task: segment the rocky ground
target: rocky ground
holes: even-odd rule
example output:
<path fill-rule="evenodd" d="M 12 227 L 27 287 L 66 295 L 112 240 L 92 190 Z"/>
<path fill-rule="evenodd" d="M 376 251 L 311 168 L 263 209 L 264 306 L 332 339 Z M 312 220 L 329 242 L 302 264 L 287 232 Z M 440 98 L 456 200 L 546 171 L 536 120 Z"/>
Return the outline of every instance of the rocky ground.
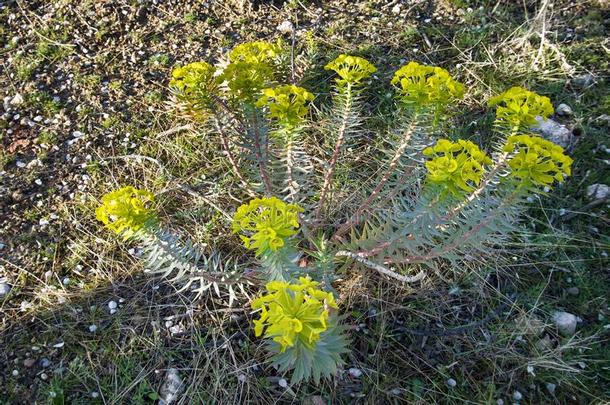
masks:
<path fill-rule="evenodd" d="M 312 403 L 361 401 L 383 403 L 444 398 L 445 402 L 542 402 L 581 403 L 609 400 L 607 298 L 610 98 L 608 88 L 609 6 L 602 1 L 376 1 L 188 1 L 34 0 L 30 1 L 0 1 L 1 86 L 0 145 L 0 346 L 0 403 L 65 403 L 146 403 L 171 396 L 177 380 L 190 382 L 175 395 L 185 403 L 205 401 L 215 395 L 223 401 L 271 403 L 274 397 L 290 402 L 307 397 Z M 574 178 L 550 197 L 532 203 L 532 245 L 543 246 L 530 261 L 525 277 L 533 283 L 519 293 L 525 299 L 517 313 L 522 331 L 515 332 L 513 320 L 489 328 L 498 340 L 492 345 L 485 333 L 474 338 L 411 338 L 390 334 L 376 313 L 389 305 L 380 293 L 394 291 L 394 286 L 382 283 L 354 303 L 356 354 L 337 386 L 301 387 L 296 395 L 282 380 L 242 350 L 250 341 L 240 313 L 204 311 L 203 307 L 170 299 L 171 289 L 134 271 L 136 261 L 101 239 L 91 211 L 106 185 L 134 178 L 155 183 L 151 172 L 115 159 L 133 153 L 163 158 L 172 174 L 188 181 L 215 182 L 214 174 L 198 171 L 197 141 L 183 137 L 163 145 L 159 134 L 181 124 L 166 105 L 168 76 L 173 66 L 201 59 L 214 60 L 234 44 L 257 38 L 275 38 L 283 35 L 276 27 L 289 20 L 297 27 L 297 41 L 314 43 L 322 62 L 328 52 L 347 51 L 365 54 L 388 76 L 399 61 L 413 59 L 449 68 L 479 96 L 468 101 L 465 121 L 483 116 L 485 97 L 512 84 L 525 85 L 553 99 L 557 114 L 541 130 L 548 137 L 566 146 L 576 161 Z M 472 307 L 471 316 L 457 314 L 452 320 L 468 322 L 496 305 L 430 290 L 401 303 L 415 310 L 432 304 L 441 308 Z M 185 228 L 198 235 L 199 229 L 190 228 L 193 213 L 203 208 L 193 204 L 182 211 Z M 196 346 L 222 348 L 223 357 L 201 352 Z M 487 361 L 482 344 L 502 349 Z M 212 325 L 227 327 L 220 333 Z"/>

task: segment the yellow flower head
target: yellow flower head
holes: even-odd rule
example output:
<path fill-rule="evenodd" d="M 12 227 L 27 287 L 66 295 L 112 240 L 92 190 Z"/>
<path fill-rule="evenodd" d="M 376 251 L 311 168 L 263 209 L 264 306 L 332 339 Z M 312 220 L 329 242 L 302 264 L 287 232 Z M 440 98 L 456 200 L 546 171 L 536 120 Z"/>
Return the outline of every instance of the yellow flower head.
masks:
<path fill-rule="evenodd" d="M 191 95 L 206 94 L 211 92 L 214 90 L 215 82 L 214 73 L 215 75 L 215 68 L 206 62 L 194 62 L 181 67 L 174 68 L 172 72 L 172 77 L 170 81 L 170 86 L 186 94 Z"/>
<path fill-rule="evenodd" d="M 155 215 L 153 211 L 147 208 L 147 204 L 154 202 L 154 197 L 152 193 L 144 190 L 138 190 L 131 186 L 127 186 L 106 194 L 102 198 L 102 204 L 96 210 L 96 219 L 102 222 L 109 229 L 113 231 L 117 234 L 122 234 L 126 240 L 132 236 L 148 222 L 154 219 Z"/>
<path fill-rule="evenodd" d="M 305 89 L 294 85 L 283 85 L 278 87 L 263 89 L 263 95 L 259 99 L 257 103 L 258 107 L 267 106 L 269 109 L 269 115 L 273 118 L 277 119 L 280 123 L 292 126 L 297 125 L 302 122 L 303 118 L 307 115 L 308 110 L 306 104 L 314 99 L 314 96 Z"/>
<path fill-rule="evenodd" d="M 522 181 L 524 185 L 547 186 L 551 186 L 555 180 L 559 182 L 563 182 L 565 176 L 571 175 L 571 165 L 573 161 L 569 156 L 565 155 L 564 151 L 562 147 L 552 142 L 537 136 L 523 135 L 513 135 L 508 138 L 507 143 L 504 147 L 504 152 L 515 152 L 514 156 L 507 162 L 512 170 L 512 175 Z"/>
<path fill-rule="evenodd" d="M 256 41 L 252 42 L 248 42 L 237 46 L 231 51 L 229 57 L 230 62 L 267 63 L 280 55 L 281 51 L 280 47 L 278 45 L 263 41 Z"/>
<path fill-rule="evenodd" d="M 246 248 L 256 250 L 256 256 L 260 255 L 270 250 L 277 251 L 283 247 L 287 238 L 296 234 L 296 230 L 299 226 L 298 219 L 298 213 L 304 210 L 297 205 L 288 204 L 275 197 L 268 198 L 258 198 L 251 200 L 248 204 L 244 204 L 239 207 L 233 218 L 232 229 L 234 233 L 240 233 L 240 236 Z"/>
<path fill-rule="evenodd" d="M 316 288 L 319 283 L 304 277 L 300 277 L 298 282 L 294 284 L 277 281 L 272 281 L 266 284 L 267 294 L 254 300 L 251 305 L 253 309 L 261 309 L 260 318 L 254 321 L 255 336 L 260 336 L 264 333 L 266 337 L 271 338 L 280 345 L 280 352 L 284 352 L 288 347 L 292 347 L 299 342 L 303 344 L 308 348 L 312 348 L 320 338 L 320 334 L 328 329 L 329 309 L 339 309 L 332 294 Z"/>
<path fill-rule="evenodd" d="M 537 115 L 545 119 L 555 112 L 549 98 L 527 90 L 521 87 L 512 87 L 506 91 L 490 99 L 488 105 L 492 107 L 496 105 L 496 122 L 501 125 L 511 128 L 528 128 L 537 123 L 536 119 Z"/>
<path fill-rule="evenodd" d="M 357 85 L 377 71 L 377 69 L 367 60 L 360 57 L 341 54 L 334 60 L 327 64 L 324 68 L 326 70 L 332 70 L 336 72 L 339 77 L 335 79 L 339 86 L 348 85 Z"/>
<path fill-rule="evenodd" d="M 427 180 L 433 183 L 443 185 L 453 194 L 457 196 L 461 195 L 465 192 L 470 192 L 474 190 L 474 185 L 479 185 L 484 172 L 484 165 L 488 165 L 492 163 L 491 159 L 474 143 L 461 139 L 455 142 L 445 139 L 441 139 L 433 146 L 427 148 L 423 150 L 423 154 L 432 158 L 425 163 L 428 173 Z"/>
<path fill-rule="evenodd" d="M 220 81 L 226 81 L 229 89 L 236 98 L 243 101 L 250 102 L 254 101 L 262 89 L 272 81 L 274 77 L 274 61 L 280 55 L 281 51 L 279 46 L 267 42 L 259 41 L 241 44 L 235 47 L 231 52 L 229 56 L 229 64 L 220 76 Z"/>
<path fill-rule="evenodd" d="M 464 90 L 464 85 L 454 80 L 446 70 L 439 67 L 427 66 L 412 61 L 395 72 L 391 82 L 398 90 L 398 96 L 399 100 L 408 105 L 420 108 L 423 107 L 433 107 L 442 108 L 457 99 L 463 98 Z"/>

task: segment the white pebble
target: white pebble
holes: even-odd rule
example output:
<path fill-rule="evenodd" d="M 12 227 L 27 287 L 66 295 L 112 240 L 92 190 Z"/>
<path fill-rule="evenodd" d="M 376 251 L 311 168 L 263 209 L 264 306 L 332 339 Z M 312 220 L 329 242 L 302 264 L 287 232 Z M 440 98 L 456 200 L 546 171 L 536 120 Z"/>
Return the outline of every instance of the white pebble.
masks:
<path fill-rule="evenodd" d="M 451 388 L 455 387 L 457 384 L 456 380 L 452 378 L 449 378 L 446 382 L 447 386 Z"/>
<path fill-rule="evenodd" d="M 89 328 L 88 328 L 91 333 L 95 333 L 97 330 L 97 326 L 93 324 L 94 325 L 90 325 Z"/>
<path fill-rule="evenodd" d="M 521 393 L 517 390 L 515 390 L 513 394 L 513 399 L 516 401 L 520 401 L 522 398 L 523 397 Z"/>
<path fill-rule="evenodd" d="M 350 368 L 348 371 L 351 376 L 355 378 L 358 378 L 362 376 L 362 372 L 360 369 L 354 368 Z"/>
<path fill-rule="evenodd" d="M 288 384 L 286 379 L 282 378 L 278 381 L 278 385 L 283 388 L 287 388 Z"/>
<path fill-rule="evenodd" d="M 111 310 L 116 309 L 118 305 L 115 301 L 109 301 L 108 304 L 108 308 Z"/>
<path fill-rule="evenodd" d="M 14 369 L 12 372 L 12 375 L 15 377 L 17 377 L 19 374 L 18 370 Z"/>

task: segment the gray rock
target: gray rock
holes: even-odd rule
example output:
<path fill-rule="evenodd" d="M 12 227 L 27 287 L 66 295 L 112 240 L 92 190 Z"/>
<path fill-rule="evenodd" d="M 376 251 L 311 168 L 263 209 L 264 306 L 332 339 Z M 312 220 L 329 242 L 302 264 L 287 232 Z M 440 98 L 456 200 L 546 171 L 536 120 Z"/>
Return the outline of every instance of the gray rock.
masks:
<path fill-rule="evenodd" d="M 31 368 L 36 362 L 36 360 L 32 358 L 28 358 L 23 361 L 23 365 L 27 368 Z"/>
<path fill-rule="evenodd" d="M 591 86 L 596 83 L 595 76 L 589 73 L 577 76 L 572 79 L 572 83 L 576 86 L 582 88 L 587 88 Z"/>
<path fill-rule="evenodd" d="M 545 351 L 551 349 L 553 344 L 549 335 L 545 335 L 542 339 L 538 340 L 535 344 L 536 348 L 540 351 Z"/>
<path fill-rule="evenodd" d="M 594 184 L 588 186 L 586 192 L 587 197 L 597 200 L 597 199 L 610 198 L 610 186 L 603 184 Z"/>
<path fill-rule="evenodd" d="M 183 382 L 175 368 L 171 368 L 167 370 L 164 382 L 160 390 L 159 405 L 168 405 L 174 403 L 178 398 L 183 388 Z"/>
<path fill-rule="evenodd" d="M 573 111 L 571 107 L 568 105 L 563 103 L 556 107 L 555 113 L 561 116 L 571 116 L 573 115 Z"/>
<path fill-rule="evenodd" d="M 10 102 L 11 105 L 16 106 L 23 104 L 24 100 L 20 93 L 18 93 L 14 95 Z"/>
<path fill-rule="evenodd" d="M 0 298 L 2 298 L 7 295 L 10 291 L 11 290 L 11 286 L 8 284 L 4 282 L 0 282 Z"/>
<path fill-rule="evenodd" d="M 539 134 L 546 139 L 566 148 L 573 143 L 573 135 L 571 130 L 565 126 L 551 119 L 544 120 L 541 116 L 535 117 L 539 125 L 532 127 L 532 131 Z"/>
<path fill-rule="evenodd" d="M 546 386 L 547 391 L 551 394 L 554 395 L 556 388 L 556 384 L 552 383 L 547 383 Z"/>
<path fill-rule="evenodd" d="M 576 330 L 577 322 L 577 317 L 570 313 L 562 311 L 558 311 L 553 314 L 553 320 L 560 334 L 566 337 L 573 336 Z"/>
<path fill-rule="evenodd" d="M 579 294 L 579 288 L 577 287 L 571 287 L 566 290 L 566 291 L 569 295 L 576 296 Z"/>

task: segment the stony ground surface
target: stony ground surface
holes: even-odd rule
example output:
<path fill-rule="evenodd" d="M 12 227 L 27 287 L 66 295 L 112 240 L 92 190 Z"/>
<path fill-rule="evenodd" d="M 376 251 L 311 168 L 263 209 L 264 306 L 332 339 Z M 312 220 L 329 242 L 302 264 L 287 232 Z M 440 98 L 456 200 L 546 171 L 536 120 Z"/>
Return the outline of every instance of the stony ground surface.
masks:
<path fill-rule="evenodd" d="M 608 399 L 607 296 L 608 209 L 610 100 L 608 89 L 609 7 L 602 1 L 376 1 L 186 1 L 35 1 L 0 1 L 0 74 L 2 105 L 0 120 L 0 341 L 0 403 L 63 403 L 150 403 L 171 391 L 172 367 L 189 385 L 178 396 L 185 404 L 219 396 L 224 401 L 273 403 L 272 399 L 375 403 L 441 399 L 447 401 L 553 403 L 600 402 Z M 165 103 L 168 97 L 167 82 L 172 66 L 200 59 L 214 60 L 233 45 L 250 39 L 281 37 L 277 26 L 287 20 L 296 24 L 299 42 L 315 42 L 323 62 L 328 52 L 349 51 L 367 55 L 388 77 L 400 61 L 413 59 L 446 67 L 475 89 L 464 122 L 483 116 L 485 97 L 513 84 L 526 85 L 552 98 L 558 111 L 547 134 L 564 143 L 576 160 L 574 177 L 551 197 L 532 203 L 532 245 L 543 246 L 525 271 L 521 307 L 475 337 L 408 337 L 394 327 L 414 320 L 391 312 L 406 307 L 418 313 L 428 306 L 438 307 L 438 314 L 421 315 L 420 319 L 467 323 L 483 316 L 495 303 L 483 303 L 448 288 L 420 292 L 399 303 L 387 303 L 386 294 L 404 295 L 388 283 L 379 282 L 352 301 L 356 353 L 336 386 L 301 387 L 297 394 L 282 387 L 280 377 L 260 364 L 261 353 L 243 348 L 252 343 L 243 314 L 175 301 L 170 288 L 142 276 L 129 255 L 116 253 L 117 247 L 101 240 L 91 212 L 102 185 L 130 178 L 153 179 L 148 172 L 111 159 L 128 154 L 152 154 L 163 159 L 176 177 L 212 182 L 219 173 L 198 172 L 198 141 L 182 137 L 163 146 L 158 134 L 180 124 Z M 193 204 L 181 211 L 186 228 L 198 235 L 199 229 L 189 228 L 201 207 Z M 578 340 L 562 341 L 556 330 L 577 322 Z M 379 311 L 393 315 L 380 319 Z"/>

